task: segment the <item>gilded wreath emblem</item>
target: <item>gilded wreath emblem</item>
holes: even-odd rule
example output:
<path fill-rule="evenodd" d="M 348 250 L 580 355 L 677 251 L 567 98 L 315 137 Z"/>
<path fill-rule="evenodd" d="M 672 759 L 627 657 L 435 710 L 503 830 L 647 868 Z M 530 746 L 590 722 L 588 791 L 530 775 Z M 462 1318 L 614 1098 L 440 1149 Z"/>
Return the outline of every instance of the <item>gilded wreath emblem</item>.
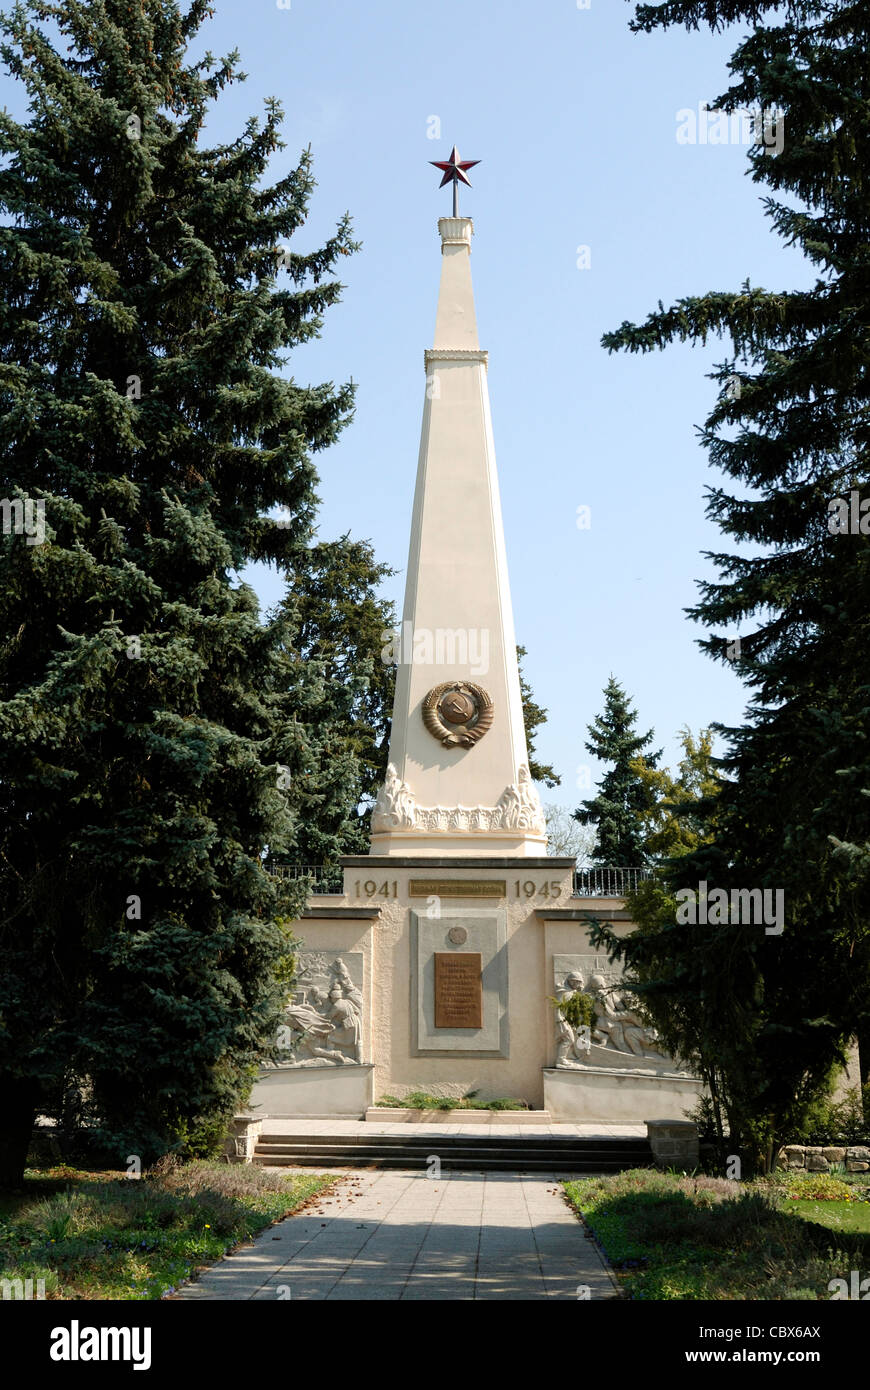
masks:
<path fill-rule="evenodd" d="M 444 746 L 473 747 L 483 736 L 493 723 L 494 709 L 492 699 L 482 687 L 469 682 L 453 681 L 439 685 L 429 692 L 423 701 L 422 712 L 425 727 Z"/>

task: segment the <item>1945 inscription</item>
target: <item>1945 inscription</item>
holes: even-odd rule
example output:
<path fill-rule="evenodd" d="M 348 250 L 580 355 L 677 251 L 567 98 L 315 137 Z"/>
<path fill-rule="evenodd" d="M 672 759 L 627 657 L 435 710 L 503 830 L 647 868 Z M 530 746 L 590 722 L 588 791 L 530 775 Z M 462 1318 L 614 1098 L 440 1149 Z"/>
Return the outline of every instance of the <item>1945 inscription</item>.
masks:
<path fill-rule="evenodd" d="M 481 980 L 482 958 L 480 952 L 434 952 L 435 974 L 435 1028 L 481 1029 L 483 1025 L 482 1016 L 482 993 Z"/>

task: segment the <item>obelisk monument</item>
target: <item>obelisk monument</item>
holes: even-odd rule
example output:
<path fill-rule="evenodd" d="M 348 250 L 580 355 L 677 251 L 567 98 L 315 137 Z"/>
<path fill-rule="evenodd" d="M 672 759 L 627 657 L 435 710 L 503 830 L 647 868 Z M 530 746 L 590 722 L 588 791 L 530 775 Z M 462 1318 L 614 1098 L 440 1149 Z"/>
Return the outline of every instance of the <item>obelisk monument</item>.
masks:
<path fill-rule="evenodd" d="M 520 857 L 546 855 L 546 826 L 539 798 L 530 778 L 487 381 L 488 354 L 479 346 L 470 267 L 472 220 L 458 215 L 457 187 L 475 161 L 460 161 L 455 146 L 450 160 L 436 163 L 454 190 L 454 216 L 440 218 L 441 278 L 433 346 L 425 352 L 426 386 L 402 625 L 395 643 L 397 674 L 388 773 L 372 817 L 372 855 L 486 854 Z"/>
<path fill-rule="evenodd" d="M 540 1118 L 621 1124 L 684 1111 L 697 1103 L 701 1080 L 680 1073 L 656 1039 L 622 1003 L 618 974 L 591 939 L 590 916 L 605 912 L 620 933 L 634 929 L 622 900 L 574 899 L 574 857 L 548 856 L 545 819 L 529 770 L 487 383 L 487 355 L 479 346 L 470 270 L 472 222 L 459 214 L 457 191 L 474 162 L 460 160 L 456 150 L 437 166 L 453 186 L 453 216 L 440 218 L 441 278 L 433 346 L 425 353 L 426 384 L 402 627 L 393 644 L 397 675 L 388 771 L 373 811 L 370 853 L 342 857 L 343 893 L 311 895 L 299 926 L 301 949 L 278 1063 L 259 1080 L 251 1102 L 266 1114 L 383 1118 L 375 1100 L 414 1094 L 523 1100 Z M 575 1028 L 556 1002 L 593 991 L 599 1028 Z"/>

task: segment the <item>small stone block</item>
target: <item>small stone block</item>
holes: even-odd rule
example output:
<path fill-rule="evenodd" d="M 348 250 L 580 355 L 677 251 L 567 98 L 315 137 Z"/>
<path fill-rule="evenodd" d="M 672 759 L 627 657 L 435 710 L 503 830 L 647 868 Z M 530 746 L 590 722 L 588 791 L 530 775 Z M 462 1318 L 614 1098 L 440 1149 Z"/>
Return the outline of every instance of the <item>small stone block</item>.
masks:
<path fill-rule="evenodd" d="M 646 1121 L 649 1136 L 658 1135 L 667 1138 L 677 1138 L 684 1139 L 691 1136 L 697 1136 L 697 1127 L 692 1121 L 664 1121 Z"/>
<path fill-rule="evenodd" d="M 828 1162 L 821 1153 L 808 1153 L 807 1158 L 807 1169 L 812 1172 L 830 1172 L 830 1166 Z"/>

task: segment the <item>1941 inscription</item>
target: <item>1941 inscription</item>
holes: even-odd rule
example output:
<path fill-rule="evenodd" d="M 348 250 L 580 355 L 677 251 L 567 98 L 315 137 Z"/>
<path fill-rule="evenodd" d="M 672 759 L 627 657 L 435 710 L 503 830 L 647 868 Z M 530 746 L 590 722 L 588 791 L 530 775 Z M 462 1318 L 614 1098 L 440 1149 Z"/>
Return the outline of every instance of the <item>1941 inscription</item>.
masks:
<path fill-rule="evenodd" d="M 481 980 L 482 958 L 480 952 L 434 952 L 435 974 L 435 1028 L 482 1029 L 482 993 Z"/>

